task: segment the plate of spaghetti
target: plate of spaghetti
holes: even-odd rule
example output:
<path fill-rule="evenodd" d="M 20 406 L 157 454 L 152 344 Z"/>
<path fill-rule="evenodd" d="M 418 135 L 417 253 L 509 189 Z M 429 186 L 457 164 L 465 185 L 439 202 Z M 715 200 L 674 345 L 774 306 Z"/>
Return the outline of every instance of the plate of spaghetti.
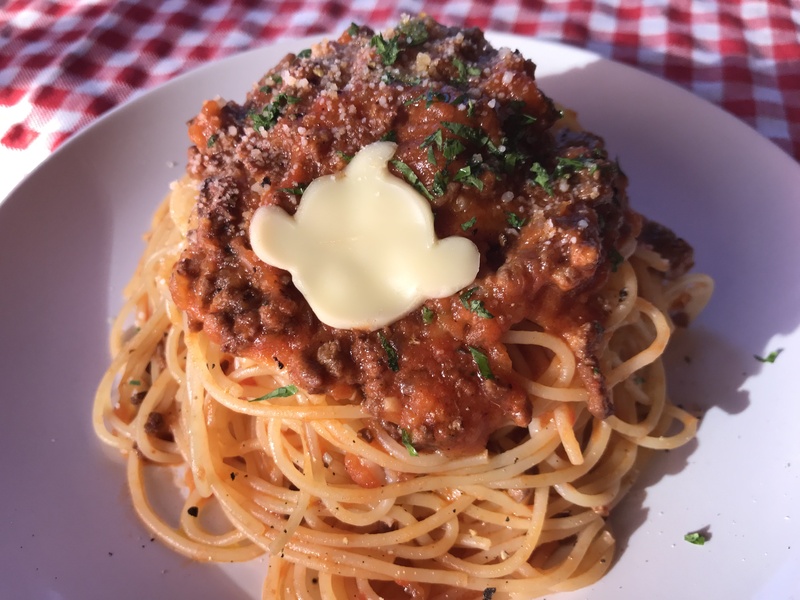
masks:
<path fill-rule="evenodd" d="M 0 585 L 12 597 L 143 597 L 483 599 L 682 597 L 782 597 L 799 586 L 796 552 L 800 451 L 791 427 L 800 412 L 789 396 L 789 366 L 799 347 L 798 206 L 788 201 L 800 183 L 798 165 L 744 125 L 677 88 L 585 52 L 547 42 L 445 27 L 426 18 L 408 18 L 383 33 L 356 25 L 323 39 L 292 40 L 206 66 L 123 106 L 72 140 L 23 183 L 0 208 L 3 289 L 6 394 L 15 404 L 3 426 L 4 509 L 11 522 L 5 546 L 17 577 Z"/>

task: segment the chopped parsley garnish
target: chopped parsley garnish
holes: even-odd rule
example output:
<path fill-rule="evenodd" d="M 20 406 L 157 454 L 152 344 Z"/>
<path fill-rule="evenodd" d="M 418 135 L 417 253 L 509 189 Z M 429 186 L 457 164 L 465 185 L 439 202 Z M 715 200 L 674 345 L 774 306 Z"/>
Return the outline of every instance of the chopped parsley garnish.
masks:
<path fill-rule="evenodd" d="M 412 438 L 410 434 L 407 430 L 400 428 L 401 436 L 401 441 L 411 456 L 415 457 L 418 456 L 418 452 L 413 445 Z"/>
<path fill-rule="evenodd" d="M 360 30 L 360 28 L 356 23 L 352 22 L 351 23 L 349 27 L 348 26 L 347 32 L 351 37 L 357 35 Z"/>
<path fill-rule="evenodd" d="M 515 229 L 519 230 L 523 227 L 526 222 L 526 219 L 512 212 L 507 212 L 507 221 L 509 225 Z"/>
<path fill-rule="evenodd" d="M 684 540 L 692 544 L 699 545 L 704 545 L 707 540 L 706 536 L 699 532 L 692 532 L 694 533 L 689 533 L 684 536 Z"/>
<path fill-rule="evenodd" d="M 302 59 L 311 57 L 311 50 L 310 48 L 306 48 L 297 53 L 297 57 Z"/>
<path fill-rule="evenodd" d="M 397 38 L 385 39 L 382 34 L 377 34 L 371 38 L 370 46 L 376 48 L 377 52 L 381 59 L 383 64 L 387 66 L 394 64 L 396 61 L 400 50 Z"/>
<path fill-rule="evenodd" d="M 470 352 L 475 363 L 479 370 L 481 377 L 488 380 L 495 378 L 491 370 L 487 356 L 482 352 L 473 346 L 469 346 Z"/>
<path fill-rule="evenodd" d="M 440 171 L 435 174 L 434 178 L 434 182 L 432 188 L 434 195 L 438 197 L 443 195 L 447 189 L 448 181 L 447 173 L 444 171 Z"/>
<path fill-rule="evenodd" d="M 473 166 L 467 165 L 458 170 L 454 176 L 452 181 L 461 182 L 465 185 L 470 185 L 482 191 L 484 186 L 483 181 L 480 180 L 475 172 L 473 172 Z"/>
<path fill-rule="evenodd" d="M 461 224 L 461 227 L 463 231 L 467 231 L 468 230 L 474 226 L 477 220 L 477 218 L 473 216 L 472 218 L 465 222 Z"/>
<path fill-rule="evenodd" d="M 427 325 L 432 323 L 435 317 L 435 312 L 428 307 L 423 305 L 421 309 L 422 318 L 423 322 Z"/>
<path fill-rule="evenodd" d="M 488 137 L 481 129 L 472 127 L 459 123 L 447 121 L 443 121 L 442 125 L 451 132 L 469 141 L 473 141 L 481 145 L 487 144 Z"/>
<path fill-rule="evenodd" d="M 437 129 L 434 133 L 426 137 L 420 145 L 420 148 L 432 147 L 435 146 L 441 149 L 443 144 L 443 137 L 441 129 Z"/>
<path fill-rule="evenodd" d="M 141 384 L 141 380 L 135 379 L 129 380 L 129 385 L 134 386 L 140 386 Z"/>
<path fill-rule="evenodd" d="M 288 104 L 296 104 L 301 100 L 297 97 L 288 95 L 284 93 L 279 93 L 271 103 L 264 107 L 260 113 L 251 112 L 249 115 L 256 130 L 261 129 L 268 130 L 275 125 L 283 110 Z"/>
<path fill-rule="evenodd" d="M 412 105 L 420 101 L 425 100 L 425 107 L 428 108 L 435 102 L 448 102 L 449 96 L 443 92 L 431 90 L 427 90 L 427 91 L 415 97 L 405 101 L 404 106 Z"/>
<path fill-rule="evenodd" d="M 218 139 L 218 135 L 217 134 L 213 134 L 208 138 L 207 143 L 207 147 L 210 147 L 209 148 L 214 146 Z"/>
<path fill-rule="evenodd" d="M 273 81 L 276 85 L 280 85 L 282 82 L 282 76 L 279 74 L 273 74 L 271 77 Z"/>
<path fill-rule="evenodd" d="M 783 352 L 783 348 L 780 348 L 771 352 L 765 357 L 760 356 L 758 355 L 754 355 L 754 358 L 763 363 L 774 363 L 778 356 Z"/>
<path fill-rule="evenodd" d="M 409 20 L 400 24 L 398 28 L 399 32 L 405 37 L 405 41 L 409 46 L 413 46 L 421 44 L 428 40 L 429 34 L 424 22 L 420 20 Z"/>
<path fill-rule="evenodd" d="M 433 197 L 414 172 L 406 163 L 398 159 L 395 159 L 390 162 L 403 176 L 406 180 L 410 184 L 418 191 L 430 201 L 432 201 Z"/>
<path fill-rule="evenodd" d="M 299 184 L 293 187 L 280 188 L 280 192 L 281 191 L 298 196 L 302 196 L 309 184 Z"/>
<path fill-rule="evenodd" d="M 442 145 L 442 151 L 444 155 L 447 160 L 452 160 L 462 152 L 465 150 L 465 146 L 457 139 L 447 139 Z"/>
<path fill-rule="evenodd" d="M 294 395 L 298 392 L 298 388 L 294 385 L 286 385 L 278 388 L 269 393 L 259 397 L 252 399 L 248 400 L 249 402 L 253 402 L 271 399 L 276 398 L 289 397 Z"/>
<path fill-rule="evenodd" d="M 492 319 L 493 315 L 485 308 L 483 301 L 471 298 L 478 289 L 477 286 L 467 290 L 460 295 L 459 298 L 463 306 L 468 310 L 484 318 Z"/>
<path fill-rule="evenodd" d="M 488 587 L 484 589 L 483 594 L 483 599 L 481 600 L 492 600 L 494 595 L 496 591 L 496 588 L 492 587 Z"/>
<path fill-rule="evenodd" d="M 399 364 L 397 352 L 392 343 L 386 338 L 382 332 L 379 332 L 378 335 L 381 345 L 387 355 L 387 362 L 390 369 L 395 372 L 399 371 Z"/>
<path fill-rule="evenodd" d="M 530 170 L 535 175 L 534 180 L 535 183 L 543 188 L 551 197 L 554 193 L 550 184 L 550 177 L 542 165 L 538 162 L 534 162 Z"/>
<path fill-rule="evenodd" d="M 336 152 L 338 156 L 348 163 L 352 160 L 353 156 L 342 151 L 337 150 Z"/>
<path fill-rule="evenodd" d="M 389 141 L 396 142 L 397 140 L 397 136 L 395 131 L 393 130 L 388 130 L 380 139 L 380 141 Z"/>
<path fill-rule="evenodd" d="M 388 70 L 381 75 L 381 81 L 385 84 L 390 85 L 394 83 L 399 83 L 412 86 L 419 85 L 423 79 L 419 76 L 398 73 L 400 71 L 390 71 Z"/>
<path fill-rule="evenodd" d="M 457 80 L 460 83 L 465 83 L 469 76 L 475 76 L 480 75 L 481 69 L 477 67 L 467 67 L 461 60 L 457 58 L 453 58 L 452 63 L 455 67 L 457 71 L 458 75 Z"/>

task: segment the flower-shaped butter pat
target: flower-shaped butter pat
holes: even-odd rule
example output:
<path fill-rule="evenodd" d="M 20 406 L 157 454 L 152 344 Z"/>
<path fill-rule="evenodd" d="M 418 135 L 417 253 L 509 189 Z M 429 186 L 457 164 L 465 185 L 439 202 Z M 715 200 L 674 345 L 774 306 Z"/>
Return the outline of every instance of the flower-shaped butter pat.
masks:
<path fill-rule="evenodd" d="M 305 191 L 293 217 L 277 206 L 260 207 L 254 214 L 250 228 L 251 245 L 257 256 L 266 263 L 290 272 L 294 283 L 319 319 L 329 326 L 345 329 L 376 330 L 401 318 L 428 299 L 449 296 L 471 283 L 478 272 L 480 257 L 477 247 L 468 239 L 454 236 L 438 240 L 434 231 L 432 210 L 428 201 L 410 185 L 389 172 L 387 164 L 396 151 L 396 143 L 376 142 L 364 148 L 355 155 L 344 171 L 313 180 Z"/>

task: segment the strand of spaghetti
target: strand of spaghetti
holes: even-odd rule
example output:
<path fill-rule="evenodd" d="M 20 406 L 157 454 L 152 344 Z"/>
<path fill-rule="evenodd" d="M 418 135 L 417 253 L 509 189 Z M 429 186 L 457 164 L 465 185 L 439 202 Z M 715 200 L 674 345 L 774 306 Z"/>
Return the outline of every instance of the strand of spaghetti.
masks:
<path fill-rule="evenodd" d="M 604 327 L 607 334 L 614 331 L 629 318 L 634 309 L 635 301 L 639 294 L 638 280 L 634 268 L 628 260 L 621 262 L 616 272 L 612 272 L 607 288 L 616 292 L 615 297 L 609 298 L 610 311 L 604 323 Z"/>
<path fill-rule="evenodd" d="M 386 561 L 364 553 L 358 553 L 339 547 L 334 548 L 310 546 L 291 540 L 284 550 L 283 554 L 285 558 L 310 568 L 335 575 L 353 578 L 362 577 L 390 581 L 402 580 L 417 582 L 435 583 L 455 587 L 467 587 L 470 578 L 467 574 L 459 571 L 429 568 L 423 566 L 411 567 Z"/>
<path fill-rule="evenodd" d="M 206 544 L 194 542 L 170 527 L 160 519 L 153 509 L 146 495 L 142 474 L 142 462 L 134 451 L 128 454 L 127 469 L 127 477 L 135 511 L 147 528 L 164 544 L 183 555 L 199 561 L 232 561 L 239 562 L 253 559 L 261 553 L 260 549 L 251 545 L 246 545 L 212 549 Z"/>
<path fill-rule="evenodd" d="M 645 418 L 638 422 L 630 422 L 639 417 L 641 410 L 641 404 L 637 402 L 632 402 L 628 404 L 621 402 L 617 415 L 613 415 L 606 420 L 616 431 L 632 439 L 637 440 L 651 433 L 662 419 L 663 410 L 667 403 L 665 384 L 665 375 L 661 361 L 648 365 L 647 372 L 642 384 L 646 391 L 645 395 L 650 403 Z"/>
<path fill-rule="evenodd" d="M 592 544 L 597 536 L 605 534 L 602 519 L 591 523 L 577 535 L 574 543 L 567 556 L 563 558 L 557 566 L 540 572 L 534 581 L 527 579 L 506 581 L 502 585 L 501 589 L 506 592 L 527 594 L 527 598 L 531 598 L 531 591 L 540 595 L 558 590 L 561 583 L 569 579 L 572 574 L 579 568 L 583 558 L 590 550 Z M 530 588 L 531 583 L 536 587 Z M 610 567 L 610 560 L 606 567 Z"/>
<path fill-rule="evenodd" d="M 209 500 L 202 497 L 194 490 L 189 493 L 184 503 L 179 524 L 181 529 L 189 539 L 213 547 L 222 547 L 231 546 L 242 543 L 249 543 L 248 539 L 244 533 L 235 527 L 228 531 L 220 534 L 214 534 L 207 531 L 200 526 L 201 520 L 198 516 L 191 516 L 189 508 L 198 509 L 196 515 L 203 511 Z"/>
<path fill-rule="evenodd" d="M 471 495 L 461 494 L 457 499 L 442 505 L 440 509 L 424 518 L 406 523 L 402 529 L 381 533 L 374 533 L 367 536 L 343 534 L 339 529 L 334 533 L 327 533 L 312 529 L 302 527 L 298 528 L 298 535 L 314 543 L 327 546 L 345 545 L 351 548 L 385 548 L 410 543 L 425 533 L 439 529 L 444 527 L 471 505 L 474 499 Z M 344 536 L 348 539 L 347 544 L 343 543 Z M 392 519 L 396 518 L 393 512 Z"/>
<path fill-rule="evenodd" d="M 611 563 L 614 540 L 610 533 L 603 528 L 602 522 L 597 522 L 580 533 L 570 555 L 564 560 L 558 570 L 549 572 L 548 576 L 556 580 L 549 586 L 553 592 L 570 591 L 586 587 L 597 581 L 608 569 Z M 579 576 L 574 576 L 584 564 L 592 564 L 595 568 L 586 570 Z"/>
<path fill-rule="evenodd" d="M 173 443 L 151 437 L 147 430 L 147 423 L 151 415 L 157 411 L 160 405 L 164 404 L 166 399 L 173 397 L 177 387 L 169 372 L 165 370 L 161 372 L 148 391 L 140 406 L 133 423 L 134 438 L 137 450 L 150 460 L 157 463 L 168 464 L 176 464 L 184 460 L 177 450 L 177 446 Z"/>
<path fill-rule="evenodd" d="M 338 448 L 347 448 L 351 452 L 368 459 L 384 468 L 410 473 L 428 473 L 432 470 L 459 471 L 473 467 L 484 468 L 489 460 L 485 452 L 464 458 L 448 460 L 446 456 L 436 453 L 426 455 L 420 454 L 411 461 L 408 449 L 386 434 L 377 431 L 376 436 L 382 447 L 376 447 L 364 441 L 349 423 L 343 423 L 332 420 L 320 420 L 313 424 L 314 430 L 324 439 Z"/>
<path fill-rule="evenodd" d="M 612 430 L 604 421 L 594 421 L 592 431 L 584 453 L 584 462 L 580 465 L 573 465 L 566 468 L 551 472 L 528 475 L 517 473 L 513 474 L 513 478 L 501 478 L 488 480 L 484 482 L 488 487 L 497 488 L 535 488 L 551 486 L 555 484 L 574 480 L 586 474 L 590 469 L 594 467 L 601 458 L 610 438 Z M 546 457 L 552 455 L 555 447 L 551 451 L 545 454 L 535 464 L 541 464 Z M 556 438 L 556 448 L 558 445 L 558 438 Z"/>
<path fill-rule="evenodd" d="M 565 342 L 556 336 L 542 332 L 512 330 L 503 335 L 503 342 L 507 344 L 534 345 L 546 348 L 554 352 L 554 358 L 551 364 L 557 367 L 558 375 L 556 380 L 561 386 L 554 382 L 550 384 L 555 387 L 565 386 L 573 380 L 575 369 L 575 360 L 574 355 Z M 546 381 L 547 377 L 543 374 L 542 379 Z"/>
<path fill-rule="evenodd" d="M 655 327 L 655 337 L 648 347 L 613 369 L 606 377 L 608 387 L 613 387 L 622 380 L 626 379 L 639 369 L 653 362 L 663 354 L 670 336 L 670 328 L 664 314 L 644 298 L 638 297 L 635 304 L 636 309 L 648 317 Z"/>
<path fill-rule="evenodd" d="M 681 304 L 681 311 L 687 315 L 690 322 L 700 313 L 710 300 L 714 289 L 714 281 L 707 275 L 699 273 L 687 273 L 665 285 L 663 292 L 663 299 L 666 309 L 670 309 L 677 304 Z"/>
<path fill-rule="evenodd" d="M 556 407 L 554 411 L 554 418 L 561 442 L 569 460 L 574 465 L 581 465 L 584 461 L 581 449 L 573 428 L 576 419 L 574 411 L 570 404 L 564 404 Z"/>
<path fill-rule="evenodd" d="M 299 600 L 316 600 L 308 588 L 308 570 L 302 567 L 288 563 L 291 565 L 290 572 L 293 577 L 293 586 L 294 596 L 285 596 L 288 598 L 290 597 Z M 318 577 L 316 580 L 318 586 Z"/>
<path fill-rule="evenodd" d="M 638 445 L 646 448 L 660 450 L 668 450 L 677 448 L 685 444 L 696 436 L 698 419 L 687 412 L 673 405 L 667 405 L 664 409 L 664 415 L 672 420 L 679 421 L 683 426 L 682 430 L 677 434 L 670 436 L 646 436 L 635 440 Z"/>
<path fill-rule="evenodd" d="M 541 533 L 546 511 L 549 493 L 549 488 L 543 487 L 535 489 L 534 496 L 533 509 L 529 526 L 525 534 L 524 542 L 520 545 L 519 549 L 506 560 L 490 565 L 481 565 L 465 559 L 461 559 L 448 554 L 436 559 L 440 563 L 453 569 L 466 572 L 475 577 L 480 577 L 490 579 L 497 579 L 508 575 L 520 567 L 523 563 L 527 561 L 536 546 Z"/>
<path fill-rule="evenodd" d="M 101 440 L 110 445 L 127 449 L 133 445 L 129 442 L 121 443 L 119 439 L 120 434 L 129 439 L 131 435 L 127 430 L 127 425 L 113 415 L 113 399 L 112 388 L 118 373 L 129 371 L 132 361 L 143 373 L 161 333 L 167 326 L 165 314 L 153 315 L 115 357 L 103 376 L 98 387 L 95 397 L 92 419 L 95 433 Z"/>
<path fill-rule="evenodd" d="M 560 388 L 544 385 L 536 381 L 523 377 L 518 374 L 512 374 L 515 382 L 523 388 L 529 395 L 548 400 L 552 400 L 560 402 L 578 402 L 585 403 L 588 398 L 588 392 L 583 388 Z"/>

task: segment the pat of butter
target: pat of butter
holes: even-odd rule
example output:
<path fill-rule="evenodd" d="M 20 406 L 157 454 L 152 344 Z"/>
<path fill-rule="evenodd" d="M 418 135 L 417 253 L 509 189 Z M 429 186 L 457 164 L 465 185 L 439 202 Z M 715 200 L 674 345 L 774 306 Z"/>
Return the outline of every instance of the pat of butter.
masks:
<path fill-rule="evenodd" d="M 362 149 L 342 172 L 316 179 L 306 188 L 294 217 L 275 206 L 260 207 L 254 214 L 250 228 L 250 239 L 253 250 L 263 262 L 290 272 L 295 285 L 304 296 L 318 318 L 329 326 L 345 329 L 376 330 L 401 318 L 428 299 L 449 296 L 471 283 L 478 272 L 480 257 L 477 247 L 468 239 L 456 235 L 440 240 L 435 237 L 432 210 L 428 201 L 411 186 L 388 171 L 387 163 L 396 151 L 396 143 L 376 142 Z"/>

